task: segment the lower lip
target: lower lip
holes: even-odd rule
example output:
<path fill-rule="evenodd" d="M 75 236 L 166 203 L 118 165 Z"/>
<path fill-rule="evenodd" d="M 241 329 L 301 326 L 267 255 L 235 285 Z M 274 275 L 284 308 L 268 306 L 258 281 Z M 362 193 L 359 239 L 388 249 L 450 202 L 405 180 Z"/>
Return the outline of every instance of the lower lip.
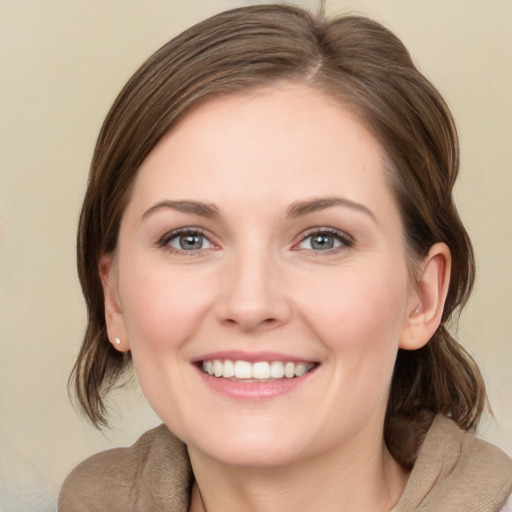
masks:
<path fill-rule="evenodd" d="M 242 380 L 232 380 L 210 376 L 197 368 L 201 378 L 212 390 L 229 398 L 250 401 L 262 401 L 282 396 L 292 392 L 308 380 L 316 370 L 316 367 L 301 377 L 287 378 L 265 382 L 245 382 Z"/>

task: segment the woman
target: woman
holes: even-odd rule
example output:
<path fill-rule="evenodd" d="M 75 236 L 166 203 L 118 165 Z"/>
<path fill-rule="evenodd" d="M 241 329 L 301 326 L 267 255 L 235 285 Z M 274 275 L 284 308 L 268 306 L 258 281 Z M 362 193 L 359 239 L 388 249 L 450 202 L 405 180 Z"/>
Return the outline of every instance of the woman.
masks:
<path fill-rule="evenodd" d="M 220 14 L 186 31 L 154 54 L 128 82 L 110 111 L 99 136 L 81 216 L 78 241 L 78 267 L 89 314 L 88 328 L 74 371 L 77 396 L 86 415 L 97 427 L 107 424 L 104 396 L 133 361 L 144 395 L 165 424 L 143 435 L 133 447 L 105 452 L 89 459 L 72 471 L 61 491 L 59 510 L 269 511 L 286 509 L 326 511 L 501 510 L 512 490 L 512 463 L 504 453 L 466 432 L 475 429 L 485 404 L 485 389 L 477 366 L 446 329 L 451 317 L 467 300 L 474 278 L 472 247 L 450 196 L 458 168 L 458 143 L 451 115 L 438 92 L 414 67 L 403 44 L 387 30 L 370 20 L 351 16 L 329 21 L 291 6 L 254 6 Z"/>

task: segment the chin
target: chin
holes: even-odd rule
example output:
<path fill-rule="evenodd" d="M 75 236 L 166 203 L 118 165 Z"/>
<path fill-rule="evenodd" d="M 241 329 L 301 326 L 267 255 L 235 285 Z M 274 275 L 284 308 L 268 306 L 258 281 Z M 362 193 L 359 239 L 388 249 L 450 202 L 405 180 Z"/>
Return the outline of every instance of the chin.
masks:
<path fill-rule="evenodd" d="M 198 441 L 191 438 L 184 440 L 190 450 L 195 450 L 222 464 L 230 466 L 260 468 L 270 468 L 283 466 L 292 463 L 302 456 L 302 448 L 305 442 L 288 435 L 279 434 L 279 429 L 260 429 L 251 432 L 246 429 L 240 428 L 223 434 L 210 432 L 200 437 Z"/>
<path fill-rule="evenodd" d="M 284 447 L 261 446 L 249 445 L 250 446 L 245 445 L 230 445 L 228 449 L 224 447 L 211 451 L 207 455 L 211 458 L 225 465 L 238 467 L 268 469 L 282 467 L 291 464 L 297 460 L 297 452 L 291 449 L 289 450 Z"/>

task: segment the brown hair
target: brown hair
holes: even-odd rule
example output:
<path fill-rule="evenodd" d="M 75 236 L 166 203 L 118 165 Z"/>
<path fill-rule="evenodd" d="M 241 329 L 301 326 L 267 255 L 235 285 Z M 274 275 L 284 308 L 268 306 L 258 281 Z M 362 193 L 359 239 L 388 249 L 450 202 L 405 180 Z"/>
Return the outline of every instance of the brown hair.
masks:
<path fill-rule="evenodd" d="M 474 361 L 449 333 L 447 326 L 454 314 L 467 301 L 474 279 L 474 264 L 471 244 L 453 203 L 452 190 L 458 171 L 458 140 L 452 117 L 440 94 L 416 68 L 401 41 L 380 24 L 362 17 L 347 16 L 329 20 L 292 6 L 269 5 L 241 8 L 222 13 L 194 26 L 169 42 L 148 59 L 126 84 L 106 117 L 97 142 L 80 219 L 78 238 L 78 271 L 88 310 L 88 324 L 83 344 L 72 374 L 79 403 L 90 420 L 97 426 L 106 425 L 105 394 L 117 381 L 130 362 L 130 356 L 116 351 L 106 337 L 103 294 L 98 267 L 100 256 L 115 251 L 120 223 L 139 166 L 160 139 L 191 107 L 213 95 L 235 93 L 283 80 L 301 82 L 335 97 L 357 113 L 385 149 L 391 187 L 401 211 L 410 259 L 418 261 L 437 242 L 446 242 L 452 253 L 452 276 L 441 326 L 425 347 L 415 351 L 399 351 L 390 393 L 387 426 L 400 417 L 413 419 L 437 413 L 452 417 L 464 430 L 475 427 L 483 410 L 485 395 L 483 380 Z"/>

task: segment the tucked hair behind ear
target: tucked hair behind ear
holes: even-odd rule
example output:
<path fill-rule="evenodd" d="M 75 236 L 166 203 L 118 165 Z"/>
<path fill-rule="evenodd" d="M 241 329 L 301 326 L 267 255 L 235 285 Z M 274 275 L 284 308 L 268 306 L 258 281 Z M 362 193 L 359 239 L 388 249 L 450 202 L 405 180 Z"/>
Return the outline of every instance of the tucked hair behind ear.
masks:
<path fill-rule="evenodd" d="M 78 400 L 89 419 L 97 426 L 106 425 L 105 395 L 129 365 L 130 357 L 115 350 L 108 341 L 105 326 L 103 295 L 98 268 L 101 255 L 115 253 L 120 224 L 139 166 L 160 139 L 193 106 L 215 95 L 238 93 L 284 81 L 303 83 L 322 91 L 354 111 L 378 140 L 385 151 L 390 185 L 401 211 L 411 269 L 437 241 L 446 243 L 452 252 L 452 274 L 442 324 L 428 344 L 418 351 L 399 351 L 391 388 L 386 424 L 386 438 L 393 454 L 405 467 L 411 464 L 401 454 L 394 436 L 402 419 L 418 423 L 418 432 L 423 432 L 435 413 L 451 417 L 464 429 L 475 428 L 485 403 L 484 383 L 476 364 L 450 333 L 447 326 L 468 298 L 474 279 L 474 262 L 471 244 L 453 203 L 452 191 L 458 170 L 458 140 L 452 117 L 442 98 L 433 86 L 415 67 L 402 42 L 381 24 L 362 17 L 347 16 L 330 20 L 291 6 L 269 5 L 241 8 L 219 14 L 189 29 L 158 50 L 130 79 L 116 100 L 103 124 L 94 153 L 78 231 L 78 271 L 88 310 L 88 327 L 72 376 Z"/>

